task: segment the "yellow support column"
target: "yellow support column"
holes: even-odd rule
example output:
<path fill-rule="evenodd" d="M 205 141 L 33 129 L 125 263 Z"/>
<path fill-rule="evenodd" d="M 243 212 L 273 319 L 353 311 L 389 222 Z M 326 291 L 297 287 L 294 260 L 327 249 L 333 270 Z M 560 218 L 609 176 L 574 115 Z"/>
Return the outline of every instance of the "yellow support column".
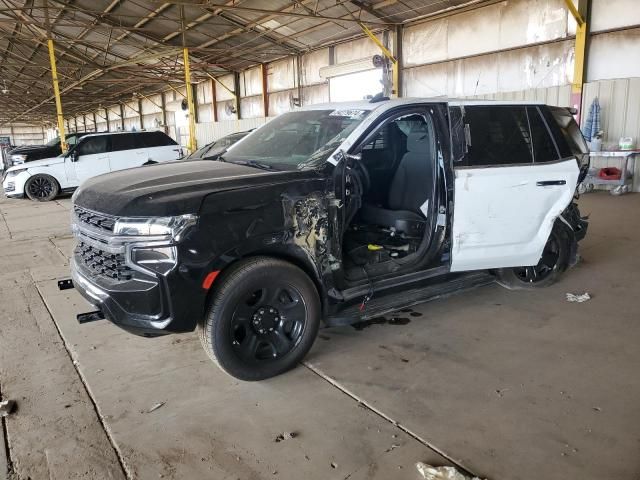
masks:
<path fill-rule="evenodd" d="M 57 116 L 57 120 L 62 152 L 66 153 L 68 149 L 66 141 L 64 122 L 60 93 L 59 88 L 57 72 L 55 54 L 53 39 L 48 39 L 47 41 L 51 66 L 52 80 L 54 92 Z"/>
<path fill-rule="evenodd" d="M 588 0 L 577 0 L 577 7 L 572 0 L 564 0 L 567 8 L 574 18 L 577 24 L 574 52 L 574 68 L 571 97 L 571 106 L 578 110 L 577 118 L 579 122 L 582 105 L 582 93 L 584 81 L 584 76 L 586 60 L 586 47 L 588 31 L 587 17 L 588 15 Z"/>
<path fill-rule="evenodd" d="M 384 56 L 391 62 L 392 66 L 392 97 L 398 97 L 399 87 L 399 81 L 398 60 L 394 56 L 384 45 L 368 27 L 362 23 L 359 23 L 360 26 L 363 31 L 380 49 Z"/>
<path fill-rule="evenodd" d="M 197 149 L 195 121 L 195 111 L 191 79 L 189 56 L 188 48 L 184 47 L 183 50 L 185 76 L 185 80 L 187 93 L 187 98 L 189 117 L 189 141 L 187 147 L 191 153 Z"/>

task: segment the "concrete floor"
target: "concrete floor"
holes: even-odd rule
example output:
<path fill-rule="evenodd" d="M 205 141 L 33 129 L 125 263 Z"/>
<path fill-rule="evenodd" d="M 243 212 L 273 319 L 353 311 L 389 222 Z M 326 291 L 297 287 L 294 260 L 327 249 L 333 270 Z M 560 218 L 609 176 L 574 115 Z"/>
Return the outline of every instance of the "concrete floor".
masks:
<path fill-rule="evenodd" d="M 640 194 L 615 197 L 598 193 L 581 198 L 582 213 L 591 213 L 592 226 L 582 246 L 583 261 L 552 288 L 531 292 L 511 292 L 494 285 L 419 306 L 399 314 L 411 320 L 407 325 L 373 325 L 360 331 L 350 327 L 324 329 L 304 364 L 287 374 L 262 383 L 240 383 L 223 374 L 208 360 L 194 334 L 152 339 L 136 338 L 103 321 L 79 327 L 74 316 L 90 308 L 75 291 L 57 291 L 56 279 L 67 277 L 70 250 L 68 198 L 48 204 L 2 199 L 0 205 L 0 391 L 3 397 L 17 399 L 20 408 L 3 422 L 0 447 L 0 479 L 7 461 L 16 478 L 78 478 L 347 479 L 418 479 L 414 463 L 454 464 L 492 480 L 638 478 L 640 474 L 640 348 L 639 301 Z M 564 292 L 590 292 L 594 299 L 584 304 L 566 303 Z M 276 442 L 277 435 L 295 431 L 296 437 Z"/>

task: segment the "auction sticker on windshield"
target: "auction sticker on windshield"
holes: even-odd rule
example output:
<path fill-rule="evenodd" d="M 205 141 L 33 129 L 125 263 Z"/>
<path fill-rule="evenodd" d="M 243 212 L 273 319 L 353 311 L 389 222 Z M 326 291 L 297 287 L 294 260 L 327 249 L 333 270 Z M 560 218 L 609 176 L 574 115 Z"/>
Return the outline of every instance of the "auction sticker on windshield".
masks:
<path fill-rule="evenodd" d="M 345 110 L 335 110 L 328 115 L 333 116 L 348 117 L 352 119 L 359 119 L 363 117 L 367 112 L 366 110 L 354 109 L 349 109 Z"/>

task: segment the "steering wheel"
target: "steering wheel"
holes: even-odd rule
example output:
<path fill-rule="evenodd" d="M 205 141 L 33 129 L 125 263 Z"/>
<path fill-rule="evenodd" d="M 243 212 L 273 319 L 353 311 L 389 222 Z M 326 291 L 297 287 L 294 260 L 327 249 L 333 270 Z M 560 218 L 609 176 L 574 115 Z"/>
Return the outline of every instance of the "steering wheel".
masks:
<path fill-rule="evenodd" d="M 354 160 L 352 163 L 352 170 L 356 171 L 356 174 L 360 173 L 359 178 L 360 178 L 363 190 L 363 193 L 369 190 L 371 184 L 370 175 L 367 168 L 361 160 Z"/>

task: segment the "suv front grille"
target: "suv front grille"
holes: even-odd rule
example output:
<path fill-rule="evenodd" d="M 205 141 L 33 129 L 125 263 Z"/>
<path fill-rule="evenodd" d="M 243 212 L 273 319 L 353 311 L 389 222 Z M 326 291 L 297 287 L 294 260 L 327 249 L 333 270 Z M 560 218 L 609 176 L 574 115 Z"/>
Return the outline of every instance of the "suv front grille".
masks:
<path fill-rule="evenodd" d="M 79 241 L 74 252 L 77 259 L 94 274 L 114 280 L 122 281 L 131 279 L 132 270 L 125 264 L 125 258 L 123 253 L 113 254 L 87 244 L 83 241 Z"/>
<path fill-rule="evenodd" d="M 74 212 L 79 221 L 83 223 L 94 227 L 104 231 L 113 232 L 115 224 L 116 218 L 108 215 L 102 214 L 81 208 L 81 207 L 74 205 Z"/>

